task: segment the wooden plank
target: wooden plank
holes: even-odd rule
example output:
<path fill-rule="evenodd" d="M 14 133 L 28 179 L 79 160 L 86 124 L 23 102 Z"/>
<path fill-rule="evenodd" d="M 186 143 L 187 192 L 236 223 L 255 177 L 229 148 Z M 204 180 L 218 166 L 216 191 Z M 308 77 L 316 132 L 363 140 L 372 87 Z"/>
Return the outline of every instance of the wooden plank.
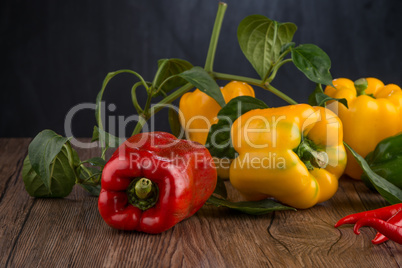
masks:
<path fill-rule="evenodd" d="M 71 264 L 76 256 L 80 243 L 85 240 L 87 236 L 96 237 L 103 237 L 97 235 L 98 228 L 94 223 L 101 223 L 102 219 L 93 220 L 99 217 L 97 210 L 97 198 L 89 196 L 81 187 L 75 186 L 72 193 L 66 198 L 60 199 L 56 198 L 48 199 L 34 199 L 35 203 L 17 242 L 15 246 L 15 249 L 9 259 L 9 264 L 16 267 L 37 266 L 66 266 Z M 78 150 L 78 151 L 83 160 L 99 154 L 96 150 Z M 91 250 L 91 254 L 84 256 L 90 258 L 92 262 L 98 259 L 94 253 L 102 254 Z M 28 195 L 25 191 L 21 195 Z M 95 246 L 92 245 L 88 248 L 90 249 Z M 94 247 L 102 245 L 99 244 Z"/>
<path fill-rule="evenodd" d="M 31 139 L 26 139 L 18 138 L 12 139 L 0 138 L 0 197 L 0 201 L 5 192 L 6 187 L 11 181 L 14 175 L 19 172 L 19 167 L 25 156 L 27 152 L 27 147 Z"/>
<path fill-rule="evenodd" d="M 21 170 L 24 159 L 27 153 L 27 148 L 31 139 L 9 139 L 1 138 L 0 141 L 0 222 L 0 267 L 5 267 L 9 259 L 10 254 L 13 252 L 16 241 L 18 240 L 22 229 L 25 224 L 33 204 L 33 200 L 26 194 L 21 177 Z"/>
<path fill-rule="evenodd" d="M 205 206 L 195 215 L 162 234 L 152 235 L 135 232 L 125 232 L 112 229 L 104 223 L 97 210 L 97 198 L 89 196 L 84 190 L 76 186 L 71 195 L 63 199 L 31 199 L 24 190 L 21 177 L 15 181 L 7 186 L 6 194 L 15 199 L 21 199 L 25 202 L 34 204 L 29 214 L 23 213 L 16 221 L 24 221 L 13 247 L 9 250 L 9 245 L 3 244 L 9 254 L 7 258 L 9 265 L 14 267 L 37 266 L 63 267 L 68 266 L 135 266 L 236 267 L 317 266 L 358 267 L 388 266 L 393 267 L 401 265 L 401 246 L 390 241 L 376 247 L 370 243 L 376 232 L 370 228 L 362 228 L 362 235 L 356 236 L 352 230 L 352 225 L 337 228 L 332 227 L 338 219 L 349 214 L 385 206 L 385 201 L 377 194 L 372 193 L 361 183 L 344 178 L 340 180 L 340 189 L 331 200 L 307 210 L 277 212 L 262 216 L 251 216 L 221 208 Z M 100 155 L 98 150 L 78 150 L 80 157 L 84 159 Z M 229 186 L 229 195 L 235 199 L 239 199 L 239 194 Z M 12 184 L 17 188 L 13 192 Z M 7 262 L 1 261 L 1 267 Z"/>
<path fill-rule="evenodd" d="M 379 207 L 384 206 L 384 201 L 378 197 L 374 197 L 371 201 L 364 204 L 365 200 L 368 195 L 367 190 L 361 182 L 343 178 L 340 182 L 340 188 L 336 195 L 329 201 L 317 205 L 311 209 L 294 212 L 276 213 L 277 216 L 269 229 L 269 233 L 275 239 L 274 243 L 270 248 L 285 248 L 290 256 L 292 254 L 297 261 L 297 265 L 306 266 L 326 266 L 357 267 L 390 265 L 395 266 L 395 260 L 390 256 L 389 251 L 385 245 L 375 246 L 371 244 L 370 237 L 374 237 L 375 233 L 373 230 L 362 230 L 361 236 L 356 236 L 353 232 L 352 225 L 335 229 L 334 225 L 340 218 L 349 214 Z M 270 259 L 280 258 L 280 256 L 273 254 Z M 377 195 L 370 193 L 371 198 Z M 355 188 L 359 188 L 358 192 Z"/>
<path fill-rule="evenodd" d="M 340 190 L 335 197 L 349 197 L 353 191 L 352 189 L 356 189 L 354 195 L 358 195 L 359 200 L 354 200 L 349 204 L 352 206 L 339 206 L 346 210 L 346 214 L 342 214 L 341 217 L 345 216 L 349 214 L 364 211 L 375 209 L 390 205 L 377 193 L 375 193 L 370 190 L 360 181 L 355 181 L 352 179 L 343 178 Z M 402 265 L 402 246 L 392 241 L 386 242 L 380 245 L 374 245 L 370 242 L 375 236 L 376 232 L 374 228 L 364 227 L 361 230 L 361 234 L 357 236 L 353 233 L 353 225 L 349 225 L 339 228 L 342 234 L 347 233 L 348 236 L 354 236 L 357 242 L 363 244 L 366 252 L 371 253 L 373 258 L 383 259 L 387 259 L 387 256 L 393 262 L 392 266 L 401 267 Z M 342 194 L 340 191 L 347 187 L 348 189 Z M 359 255 L 356 247 L 352 251 Z M 332 200 L 338 203 L 336 199 Z M 359 208 L 362 204 L 363 208 Z"/>

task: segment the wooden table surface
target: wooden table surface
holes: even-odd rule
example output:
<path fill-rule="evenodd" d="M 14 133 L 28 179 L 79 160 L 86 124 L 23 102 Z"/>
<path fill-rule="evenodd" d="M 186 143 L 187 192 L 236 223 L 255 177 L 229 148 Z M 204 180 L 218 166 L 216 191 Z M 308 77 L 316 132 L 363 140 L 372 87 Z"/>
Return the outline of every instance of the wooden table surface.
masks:
<path fill-rule="evenodd" d="M 375 235 L 375 230 L 367 227 L 361 229 L 361 235 L 354 235 L 351 224 L 337 229 L 333 227 L 336 221 L 345 215 L 386 206 L 386 202 L 377 194 L 371 193 L 361 182 L 341 177 L 339 190 L 332 199 L 307 210 L 291 211 L 281 211 L 261 216 L 251 216 L 221 208 L 205 206 L 192 217 L 178 224 L 171 229 L 159 235 L 114 230 L 104 223 L 97 210 L 97 198 L 89 196 L 81 187 L 76 186 L 70 195 L 63 199 L 34 199 L 26 193 L 22 179 L 21 170 L 30 139 L 11 139 L 1 138 L 0 143 L 0 267 L 55 267 L 78 266 L 108 267 L 115 266 L 148 267 L 280 267 L 286 266 L 329 267 L 402 267 L 402 246 L 391 241 L 376 246 L 371 244 L 371 240 Z M 97 150 L 77 150 L 83 160 L 97 155 Z M 230 194 L 232 198 L 236 198 L 237 193 L 231 189 Z"/>

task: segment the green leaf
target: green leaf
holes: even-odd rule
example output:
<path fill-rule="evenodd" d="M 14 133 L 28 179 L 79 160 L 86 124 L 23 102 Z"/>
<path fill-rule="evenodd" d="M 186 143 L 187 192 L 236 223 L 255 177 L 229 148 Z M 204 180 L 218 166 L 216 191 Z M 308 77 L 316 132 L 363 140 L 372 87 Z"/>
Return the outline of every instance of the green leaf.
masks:
<path fill-rule="evenodd" d="M 51 165 L 54 161 L 56 157 L 60 152 L 63 146 L 68 142 L 69 138 L 63 137 L 57 134 L 51 130 L 44 130 L 38 134 L 30 144 L 28 150 L 29 159 L 32 166 L 36 173 L 40 175 L 45 187 L 50 191 L 50 187 L 52 174 L 51 169 Z"/>
<path fill-rule="evenodd" d="M 258 99 L 248 96 L 239 96 L 231 100 L 219 111 L 218 116 L 219 120 L 217 124 L 212 125 L 207 137 L 206 146 L 210 152 L 212 156 L 220 158 L 225 158 L 234 159 L 236 155 L 236 152 L 233 147 L 231 141 L 230 130 L 233 123 L 238 117 L 247 112 L 256 109 L 262 109 L 269 108 L 264 102 Z"/>
<path fill-rule="evenodd" d="M 153 88 L 157 89 L 162 85 L 161 89 L 165 94 L 178 87 L 182 86 L 186 84 L 186 80 L 176 76 L 176 75 L 188 70 L 194 67 L 190 62 L 180 59 L 172 58 L 174 59 L 162 59 L 158 61 L 158 70 L 155 76 L 153 83 Z"/>
<path fill-rule="evenodd" d="M 30 160 L 29 155 L 26 157 L 23 164 L 22 175 L 26 191 L 33 197 L 64 197 L 68 196 L 71 192 L 76 181 L 76 176 L 74 170 L 74 168 L 69 160 L 71 157 L 69 150 L 64 146 L 62 149 L 52 162 L 50 166 L 51 172 L 51 176 L 49 180 L 49 187 L 45 185 L 43 177 L 39 175 L 34 169 L 31 164 Z"/>
<path fill-rule="evenodd" d="M 324 92 L 322 88 L 321 84 L 317 83 L 314 91 L 309 95 L 308 99 L 308 103 L 312 106 L 321 106 L 317 104 L 320 102 L 318 101 L 316 96 L 320 94 L 324 94 Z"/>
<path fill-rule="evenodd" d="M 337 101 L 341 103 L 347 108 L 348 108 L 348 104 L 346 99 L 344 98 L 334 98 L 330 97 L 324 93 L 322 89 L 321 84 L 317 84 L 317 85 L 313 93 L 309 96 L 308 101 L 309 104 L 313 106 L 320 106 L 325 107 L 326 102 L 332 100 Z"/>
<path fill-rule="evenodd" d="M 78 184 L 92 195 L 97 196 L 99 196 L 100 191 L 102 171 L 96 168 L 91 167 L 87 167 L 83 165 L 80 165 L 77 169 L 78 177 L 79 177 L 78 181 L 77 185 Z"/>
<path fill-rule="evenodd" d="M 217 179 L 217 183 L 216 187 L 214 191 L 214 194 L 216 194 L 226 199 L 227 197 L 227 190 L 225 185 L 224 180 L 218 177 Z"/>
<path fill-rule="evenodd" d="M 356 153 L 348 144 L 344 143 L 348 149 L 355 158 L 360 166 L 363 170 L 365 174 L 378 192 L 380 193 L 383 198 L 391 204 L 402 203 L 402 190 L 393 184 L 389 182 L 371 170 L 370 166 L 368 164 L 363 157 Z"/>
<path fill-rule="evenodd" d="M 291 210 L 297 211 L 296 209 L 291 207 L 285 206 L 270 199 L 267 199 L 259 201 L 251 201 L 231 202 L 227 200 L 222 199 L 212 196 L 208 199 L 207 203 L 219 207 L 226 207 L 230 209 L 236 210 L 247 214 L 254 215 L 261 215 L 269 213 L 274 211 Z"/>
<path fill-rule="evenodd" d="M 304 44 L 291 49 L 292 55 L 292 60 L 294 64 L 300 71 L 304 73 L 307 78 L 314 82 L 327 85 L 332 85 L 332 77 L 329 70 L 331 66 L 331 61 L 327 54 L 321 49 L 317 46 L 312 44 Z"/>
<path fill-rule="evenodd" d="M 120 138 L 106 132 L 107 131 L 102 130 L 96 126 L 94 126 L 94 129 L 92 137 L 91 142 L 98 141 L 103 145 L 107 145 L 108 147 L 117 148 L 120 144 L 124 142 L 124 140 Z"/>
<path fill-rule="evenodd" d="M 203 68 L 196 66 L 189 70 L 182 73 L 178 75 L 196 87 L 201 91 L 205 93 L 214 99 L 221 107 L 225 106 L 225 101 L 220 89 L 216 82 Z"/>
<path fill-rule="evenodd" d="M 96 126 L 94 126 L 93 134 L 92 135 L 91 142 L 99 141 L 99 128 Z"/>
<path fill-rule="evenodd" d="M 171 131 L 171 132 L 175 137 L 180 138 L 184 135 L 184 131 L 183 131 L 180 123 L 179 116 L 176 110 L 170 107 L 168 110 L 168 119 Z"/>
<path fill-rule="evenodd" d="M 284 53 L 286 50 L 291 49 L 295 47 L 295 43 L 294 42 L 291 42 L 284 44 L 281 48 L 280 54 Z"/>
<path fill-rule="evenodd" d="M 100 194 L 101 187 L 100 183 L 99 185 L 92 186 L 94 185 L 89 185 L 79 184 L 80 186 L 92 195 L 95 196 L 99 196 Z"/>
<path fill-rule="evenodd" d="M 385 138 L 377 144 L 375 148 L 372 152 L 368 153 L 365 159 L 369 165 L 372 170 L 377 174 L 400 189 L 402 189 L 402 182 L 401 178 L 402 166 L 402 133 Z M 361 177 L 362 181 L 371 189 L 374 187 L 372 185 L 364 173 Z"/>
<path fill-rule="evenodd" d="M 283 47 L 291 42 L 297 29 L 296 25 L 292 23 L 280 23 L 261 15 L 251 15 L 242 20 L 238 27 L 237 34 L 239 44 L 243 53 L 263 80 L 268 76 L 270 71 L 279 58 Z"/>
<path fill-rule="evenodd" d="M 326 102 L 332 100 L 337 101 L 341 103 L 347 108 L 348 108 L 348 104 L 346 99 L 344 98 L 334 98 L 330 97 L 327 95 L 323 93 L 319 93 L 315 95 L 315 99 L 317 103 L 316 106 L 322 106 L 324 107 Z"/>
<path fill-rule="evenodd" d="M 99 157 L 93 157 L 95 158 L 91 158 L 87 160 L 80 162 L 83 163 L 88 163 L 92 165 L 93 166 L 103 167 L 105 166 L 107 162 L 103 158 Z"/>

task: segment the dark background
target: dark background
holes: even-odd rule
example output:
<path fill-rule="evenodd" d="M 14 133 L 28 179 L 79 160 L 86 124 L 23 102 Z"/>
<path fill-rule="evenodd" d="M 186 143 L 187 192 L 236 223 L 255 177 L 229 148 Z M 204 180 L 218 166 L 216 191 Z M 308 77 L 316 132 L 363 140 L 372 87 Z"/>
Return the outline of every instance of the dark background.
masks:
<path fill-rule="evenodd" d="M 71 107 L 84 102 L 94 102 L 103 80 L 108 72 L 127 68 L 141 73 L 146 80 L 152 80 L 159 58 L 182 58 L 203 67 L 216 12 L 218 0 L 126 0 L 112 1 L 102 0 L 60 1 L 54 0 L 42 1 L 2 0 L 0 6 L 1 89 L 0 122 L 0 136 L 13 137 L 34 136 L 43 129 L 48 128 L 64 135 L 64 119 Z M 321 47 L 332 59 L 332 77 L 347 77 L 354 80 L 363 77 L 374 76 L 388 83 L 402 84 L 402 14 L 402 0 L 377 1 L 359 0 L 269 0 L 227 0 L 228 6 L 218 46 L 214 70 L 258 78 L 256 74 L 241 52 L 237 40 L 236 32 L 239 22 L 245 17 L 252 14 L 260 14 L 281 22 L 291 21 L 299 27 L 294 38 L 296 44 L 313 43 Z M 314 85 L 289 63 L 280 70 L 273 84 L 299 102 L 305 102 Z M 112 80 L 104 95 L 107 102 L 116 104 L 117 108 L 111 115 L 132 115 L 135 111 L 131 104 L 130 89 L 137 80 L 131 75 L 121 75 Z M 77 114 L 73 122 L 74 136 L 91 136 L 95 122 L 93 110 L 86 110 Z M 270 93 L 256 88 L 257 96 L 273 107 L 286 104 Z M 169 130 L 166 112 L 157 114 L 157 130 Z M 133 124 L 126 130 L 131 134 Z"/>

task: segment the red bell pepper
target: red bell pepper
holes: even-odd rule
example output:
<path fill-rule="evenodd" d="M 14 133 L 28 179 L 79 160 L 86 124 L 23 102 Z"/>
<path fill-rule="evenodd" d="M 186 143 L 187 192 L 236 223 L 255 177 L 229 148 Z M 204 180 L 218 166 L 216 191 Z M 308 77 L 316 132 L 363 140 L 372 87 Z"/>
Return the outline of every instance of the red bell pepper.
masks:
<path fill-rule="evenodd" d="M 177 139 L 172 134 L 161 132 L 139 133 L 131 137 L 118 148 L 106 165 L 102 172 L 101 189 L 98 204 L 99 212 L 107 224 L 114 228 L 124 230 L 135 230 L 150 233 L 159 233 L 169 229 L 179 222 L 191 216 L 201 208 L 214 191 L 217 180 L 217 172 L 212 158 L 208 150 L 203 146 L 195 142 Z"/>

